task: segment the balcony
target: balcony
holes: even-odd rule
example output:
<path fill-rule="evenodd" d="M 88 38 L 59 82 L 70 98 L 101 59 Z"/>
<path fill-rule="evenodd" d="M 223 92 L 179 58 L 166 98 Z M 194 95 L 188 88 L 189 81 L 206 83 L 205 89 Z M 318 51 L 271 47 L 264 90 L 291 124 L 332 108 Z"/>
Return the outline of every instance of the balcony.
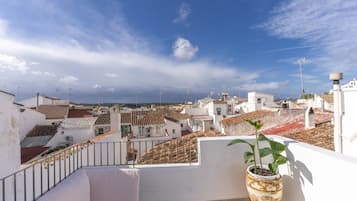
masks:
<path fill-rule="evenodd" d="M 142 201 L 202 201 L 225 200 L 245 200 L 248 196 L 245 187 L 245 170 L 247 166 L 243 162 L 243 152 L 249 149 L 244 145 L 240 145 L 227 147 L 228 142 L 236 137 L 208 137 L 198 138 L 197 143 L 193 141 L 182 153 L 190 160 L 176 161 L 168 160 L 163 164 L 143 164 L 141 159 L 145 156 L 145 151 L 154 146 L 168 146 L 173 153 L 168 154 L 168 157 L 174 157 L 182 151 L 178 141 L 161 142 L 148 141 L 131 144 L 120 142 L 102 142 L 78 144 L 34 162 L 20 171 L 2 179 L 0 185 L 1 198 L 5 201 L 51 200 L 55 197 L 57 201 L 72 200 L 100 200 L 107 201 L 124 199 L 128 201 L 126 193 L 134 194 L 133 200 L 138 199 Z M 353 182 L 357 180 L 357 160 L 323 149 L 278 136 L 270 136 L 275 140 L 286 144 L 288 148 L 286 155 L 290 161 L 279 169 L 283 177 L 284 193 L 283 200 L 296 201 L 313 201 L 322 200 L 326 201 L 347 200 L 355 200 L 355 188 Z M 132 180 L 120 175 L 124 172 L 134 175 Z M 130 150 L 136 150 L 134 157 L 128 158 Z M 87 184 L 81 184 L 83 175 L 88 179 Z M 251 136 L 242 136 L 241 138 L 252 140 Z"/>

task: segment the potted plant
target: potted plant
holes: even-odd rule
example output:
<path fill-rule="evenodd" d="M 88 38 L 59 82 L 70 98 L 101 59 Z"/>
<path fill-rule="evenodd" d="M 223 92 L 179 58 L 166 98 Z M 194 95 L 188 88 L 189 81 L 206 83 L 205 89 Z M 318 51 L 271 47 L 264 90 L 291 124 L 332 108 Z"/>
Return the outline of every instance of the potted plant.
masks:
<path fill-rule="evenodd" d="M 251 143 L 245 140 L 239 139 L 232 140 L 228 145 L 228 146 L 240 143 L 248 144 L 251 150 L 244 153 L 244 163 L 253 163 L 246 169 L 246 185 L 250 200 L 253 201 L 282 201 L 282 176 L 278 172 L 278 166 L 287 163 L 287 158 L 281 154 L 286 150 L 286 146 L 283 144 L 272 140 L 268 138 L 261 133 L 259 131 L 263 125 L 260 121 L 245 120 L 255 128 L 255 141 Z M 272 155 L 272 159 L 271 163 L 265 164 L 262 163 L 262 158 L 267 156 Z M 260 148 L 260 142 L 264 142 L 263 141 L 268 143 L 269 147 Z"/>

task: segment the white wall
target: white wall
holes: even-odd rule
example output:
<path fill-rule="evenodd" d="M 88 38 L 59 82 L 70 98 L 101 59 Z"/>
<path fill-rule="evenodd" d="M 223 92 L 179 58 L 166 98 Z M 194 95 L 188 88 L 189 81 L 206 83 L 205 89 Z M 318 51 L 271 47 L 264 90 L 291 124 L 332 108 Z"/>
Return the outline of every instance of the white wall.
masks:
<path fill-rule="evenodd" d="M 19 124 L 19 112 L 17 106 L 12 103 L 15 101 L 15 96 L 4 93 L 0 91 L 0 165 L 0 178 L 1 178 L 19 169 L 20 165 L 20 160 L 21 156 L 20 151 Z"/>
<path fill-rule="evenodd" d="M 31 130 L 37 125 L 47 125 L 46 116 L 43 114 L 31 109 L 25 108 L 25 110 L 24 111 L 19 113 L 19 131 L 20 141 L 22 141 Z"/>
<path fill-rule="evenodd" d="M 56 134 L 53 137 L 46 145 L 47 146 L 54 147 L 60 145 L 58 144 L 68 143 L 73 144 L 78 143 L 83 141 L 88 140 L 94 137 L 95 136 L 93 128 L 63 128 L 59 127 Z M 66 136 L 72 136 L 73 138 L 73 142 L 66 141 Z"/>
<path fill-rule="evenodd" d="M 189 119 L 182 119 L 178 121 L 180 122 L 179 123 L 181 127 L 181 123 L 183 125 L 181 130 L 187 130 L 191 131 L 191 129 L 189 125 Z"/>
<path fill-rule="evenodd" d="M 143 137 L 147 137 L 149 134 L 152 137 L 158 137 L 163 136 L 165 135 L 164 130 L 164 125 L 158 124 L 154 124 L 152 125 L 141 125 L 143 126 L 133 125 L 131 126 L 132 132 L 135 137 Z M 143 131 L 141 135 L 141 136 L 140 135 L 139 127 L 143 127 Z M 147 129 L 150 129 L 150 132 L 147 132 Z"/>
<path fill-rule="evenodd" d="M 165 127 L 164 128 L 167 132 L 170 137 L 173 138 L 181 137 L 181 132 L 182 132 L 180 124 L 180 122 L 176 122 L 166 119 L 164 119 L 165 123 Z"/>
<path fill-rule="evenodd" d="M 344 154 L 355 157 L 357 158 L 357 128 L 356 124 L 357 114 L 357 88 L 348 88 L 346 89 L 342 89 L 342 109 L 343 113 L 342 120 L 342 150 Z"/>
<path fill-rule="evenodd" d="M 184 108 L 182 112 L 183 113 L 191 115 L 208 115 L 208 113 L 207 108 Z"/>
<path fill-rule="evenodd" d="M 60 100 L 50 99 L 43 96 L 39 96 L 39 105 L 68 105 L 69 103 L 69 101 L 67 100 L 65 100 L 59 99 Z M 20 103 L 27 107 L 36 107 L 37 105 L 37 96 L 35 96 L 21 101 Z"/>
<path fill-rule="evenodd" d="M 248 96 L 249 112 L 253 112 L 257 110 L 260 110 L 266 107 L 268 107 L 274 105 L 274 96 L 270 94 L 261 93 L 257 92 L 250 92 L 249 91 Z M 258 99 L 262 100 L 260 101 L 262 102 L 258 103 Z"/>
<path fill-rule="evenodd" d="M 154 167 L 142 166 L 135 166 L 140 169 L 140 198 L 144 201 L 180 201 L 193 200 L 197 201 L 245 198 L 248 196 L 245 187 L 245 171 L 247 166 L 243 162 L 243 153 L 248 149 L 247 145 L 239 145 L 227 147 L 229 141 L 236 138 L 230 137 L 221 137 L 217 138 L 199 138 L 199 163 L 191 166 L 185 164 L 181 165 L 159 165 Z M 326 201 L 347 200 L 354 200 L 355 196 L 355 187 L 354 182 L 357 178 L 356 167 L 357 169 L 357 160 L 320 148 L 302 143 L 298 143 L 290 139 L 276 136 L 273 136 L 275 140 L 282 142 L 288 145 L 287 155 L 289 162 L 279 169 L 283 176 L 283 200 L 296 201 L 313 201 L 322 200 Z M 245 136 L 239 138 L 251 139 Z"/>

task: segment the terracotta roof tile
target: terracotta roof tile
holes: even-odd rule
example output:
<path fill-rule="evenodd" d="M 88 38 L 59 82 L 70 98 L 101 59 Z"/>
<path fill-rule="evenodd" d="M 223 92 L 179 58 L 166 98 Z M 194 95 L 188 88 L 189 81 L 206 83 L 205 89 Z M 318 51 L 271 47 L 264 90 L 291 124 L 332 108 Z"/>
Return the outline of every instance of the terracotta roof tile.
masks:
<path fill-rule="evenodd" d="M 222 100 L 215 100 L 214 99 L 213 104 L 226 104 L 226 101 Z"/>
<path fill-rule="evenodd" d="M 324 123 L 318 124 L 316 128 L 306 130 L 302 130 L 295 132 L 284 134 L 282 136 L 286 137 L 302 142 L 316 146 L 331 150 L 334 150 L 333 129 L 333 125 L 329 122 Z"/>
<path fill-rule="evenodd" d="M 121 123 L 127 123 L 127 124 L 131 123 L 131 112 L 127 113 L 121 113 Z"/>
<path fill-rule="evenodd" d="M 171 119 L 179 121 L 177 120 L 180 120 L 189 119 L 190 117 L 190 115 L 181 113 L 174 111 L 169 111 L 164 113 L 165 117 L 171 118 Z"/>
<path fill-rule="evenodd" d="M 95 123 L 97 125 L 111 124 L 110 123 L 110 115 L 108 112 L 107 114 L 103 114 L 99 115 Z"/>
<path fill-rule="evenodd" d="M 45 114 L 47 120 L 48 119 L 63 119 L 66 117 L 67 117 L 69 110 L 68 106 L 49 105 L 40 105 L 38 108 L 38 112 Z"/>
<path fill-rule="evenodd" d="M 211 137 L 223 135 L 212 131 L 207 132 L 198 132 L 186 135 L 182 137 L 172 140 L 156 145 L 152 148 L 144 152 L 139 161 L 139 164 L 151 164 L 174 163 L 178 163 L 197 162 L 197 137 Z"/>
<path fill-rule="evenodd" d="M 48 147 L 38 146 L 34 146 L 36 147 L 22 147 L 21 150 L 21 164 L 25 163 L 30 160 L 42 153 L 48 149 Z"/>
<path fill-rule="evenodd" d="M 132 125 L 147 125 L 160 124 L 164 124 L 164 116 L 163 112 L 159 111 L 133 111 L 131 117 L 131 121 Z"/>
<path fill-rule="evenodd" d="M 68 113 L 68 118 L 73 118 L 88 117 L 92 117 L 93 115 L 92 109 L 70 109 Z"/>
<path fill-rule="evenodd" d="M 51 125 L 36 125 L 27 135 L 26 137 L 30 137 L 43 136 L 54 136 L 57 132 L 57 126 Z"/>
<path fill-rule="evenodd" d="M 241 115 L 228 118 L 223 119 L 221 122 L 221 124 L 227 126 L 227 125 L 238 124 L 243 122 L 247 120 L 253 120 L 257 118 L 259 118 L 272 113 L 271 111 L 265 110 L 258 110 L 258 111 L 247 113 Z"/>

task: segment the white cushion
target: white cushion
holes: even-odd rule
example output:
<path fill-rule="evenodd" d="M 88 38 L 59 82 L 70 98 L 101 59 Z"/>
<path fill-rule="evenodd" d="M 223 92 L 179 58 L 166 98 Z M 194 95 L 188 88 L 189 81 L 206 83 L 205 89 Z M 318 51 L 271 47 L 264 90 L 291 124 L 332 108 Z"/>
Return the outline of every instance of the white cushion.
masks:
<path fill-rule="evenodd" d="M 90 196 L 90 186 L 88 177 L 85 171 L 86 170 L 78 170 L 55 187 L 48 192 L 43 195 L 39 200 L 40 201 L 91 201 Z"/>
<path fill-rule="evenodd" d="M 87 168 L 86 171 L 89 178 L 90 185 L 91 201 L 139 201 L 139 171 L 136 169 L 120 169 L 116 167 L 108 167 L 106 168 Z"/>

